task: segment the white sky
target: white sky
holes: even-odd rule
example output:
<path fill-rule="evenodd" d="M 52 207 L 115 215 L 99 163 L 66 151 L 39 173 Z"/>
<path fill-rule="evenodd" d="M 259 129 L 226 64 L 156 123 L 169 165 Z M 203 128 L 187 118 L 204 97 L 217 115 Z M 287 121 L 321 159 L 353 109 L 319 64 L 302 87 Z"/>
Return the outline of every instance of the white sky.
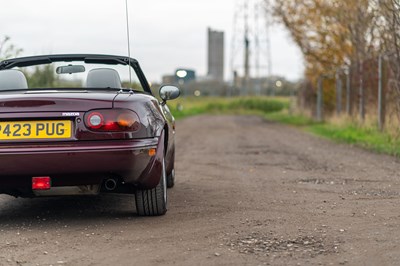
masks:
<path fill-rule="evenodd" d="M 195 69 L 198 75 L 203 76 L 207 73 L 207 26 L 217 30 L 225 31 L 226 62 L 225 67 L 225 75 L 227 79 L 231 77 L 230 72 L 230 53 L 233 25 L 235 0 L 129 0 L 131 43 L 132 57 L 138 59 L 150 81 L 161 81 L 161 75 L 173 73 L 176 68 L 184 67 Z M 0 37 L 7 35 L 11 37 L 13 43 L 24 50 L 22 56 L 45 54 L 72 53 L 93 53 L 127 55 L 127 44 L 125 14 L 125 0 L 0 0 Z M 292 80 L 301 78 L 303 71 L 303 63 L 300 51 L 294 44 L 289 35 L 281 26 L 274 26 L 271 36 L 272 44 L 273 74 L 280 75 Z"/>

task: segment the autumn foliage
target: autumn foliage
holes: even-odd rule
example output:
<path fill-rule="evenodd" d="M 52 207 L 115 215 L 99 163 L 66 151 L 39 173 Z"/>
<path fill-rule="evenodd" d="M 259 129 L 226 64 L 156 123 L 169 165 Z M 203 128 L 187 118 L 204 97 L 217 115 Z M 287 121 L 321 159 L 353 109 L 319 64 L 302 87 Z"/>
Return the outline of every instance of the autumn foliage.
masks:
<path fill-rule="evenodd" d="M 383 54 L 387 55 L 393 71 L 398 73 L 400 78 L 400 0 L 279 0 L 275 0 L 274 12 L 276 18 L 286 26 L 296 43 L 302 51 L 306 66 L 305 75 L 315 92 L 315 86 L 319 77 L 323 75 L 331 78 L 331 82 L 326 86 L 334 95 L 335 85 L 335 75 L 339 69 L 346 71 L 351 70 L 353 75 L 361 77 L 363 69 L 368 61 Z M 363 85 L 358 84 L 361 94 Z"/>

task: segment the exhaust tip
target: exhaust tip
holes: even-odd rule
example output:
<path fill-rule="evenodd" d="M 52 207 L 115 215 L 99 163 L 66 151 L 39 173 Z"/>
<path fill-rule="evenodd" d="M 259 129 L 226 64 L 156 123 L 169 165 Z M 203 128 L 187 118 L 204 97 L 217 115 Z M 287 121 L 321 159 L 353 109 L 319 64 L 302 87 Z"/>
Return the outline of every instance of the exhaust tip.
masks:
<path fill-rule="evenodd" d="M 111 179 L 107 179 L 104 184 L 104 186 L 107 191 L 111 191 L 115 190 L 117 186 L 117 182 L 116 179 L 109 178 Z"/>

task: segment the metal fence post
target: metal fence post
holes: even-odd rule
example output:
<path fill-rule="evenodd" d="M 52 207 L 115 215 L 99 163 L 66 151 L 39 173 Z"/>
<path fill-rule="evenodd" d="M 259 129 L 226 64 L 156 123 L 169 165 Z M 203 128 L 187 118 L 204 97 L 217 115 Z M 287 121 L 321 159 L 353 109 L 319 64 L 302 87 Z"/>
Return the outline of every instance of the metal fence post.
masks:
<path fill-rule="evenodd" d="M 341 114 L 342 110 L 342 82 L 340 74 L 341 70 L 339 68 L 336 73 L 336 98 L 337 96 L 336 111 L 338 116 Z"/>
<path fill-rule="evenodd" d="M 295 97 L 294 88 L 291 88 L 290 91 L 290 97 L 289 110 L 289 114 L 292 115 L 293 115 L 294 109 L 294 105 L 296 100 Z"/>
<path fill-rule="evenodd" d="M 382 64 L 382 59 L 383 61 L 382 55 L 379 56 L 378 71 L 378 76 L 379 74 L 378 81 L 378 126 L 380 131 L 384 130 L 383 129 L 383 114 L 382 103 L 383 97 L 382 99 L 383 89 L 383 81 L 382 76 L 383 72 L 382 69 L 383 65 Z"/>
<path fill-rule="evenodd" d="M 348 67 L 346 78 L 346 112 L 350 117 L 351 113 L 351 67 Z"/>
<path fill-rule="evenodd" d="M 318 83 L 317 100 L 317 120 L 318 122 L 322 122 L 323 120 L 323 76 L 321 75 L 318 79 Z"/>
<path fill-rule="evenodd" d="M 359 108 L 360 118 L 363 123 L 365 120 L 365 98 L 364 87 L 363 66 L 363 62 L 359 62 L 359 101 Z"/>

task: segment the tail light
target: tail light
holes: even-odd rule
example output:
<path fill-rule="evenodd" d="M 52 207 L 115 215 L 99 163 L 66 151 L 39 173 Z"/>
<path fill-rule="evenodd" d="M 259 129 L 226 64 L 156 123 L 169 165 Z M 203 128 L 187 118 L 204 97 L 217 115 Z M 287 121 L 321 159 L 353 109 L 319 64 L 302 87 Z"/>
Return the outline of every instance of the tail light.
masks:
<path fill-rule="evenodd" d="M 32 190 L 49 190 L 51 187 L 51 178 L 49 177 L 33 177 L 32 180 Z"/>
<path fill-rule="evenodd" d="M 85 124 L 89 129 L 94 131 L 109 132 L 132 132 L 140 130 L 140 121 L 138 115 L 134 112 L 130 110 L 126 109 L 102 109 L 100 110 L 94 110 L 86 113 L 85 118 Z"/>

